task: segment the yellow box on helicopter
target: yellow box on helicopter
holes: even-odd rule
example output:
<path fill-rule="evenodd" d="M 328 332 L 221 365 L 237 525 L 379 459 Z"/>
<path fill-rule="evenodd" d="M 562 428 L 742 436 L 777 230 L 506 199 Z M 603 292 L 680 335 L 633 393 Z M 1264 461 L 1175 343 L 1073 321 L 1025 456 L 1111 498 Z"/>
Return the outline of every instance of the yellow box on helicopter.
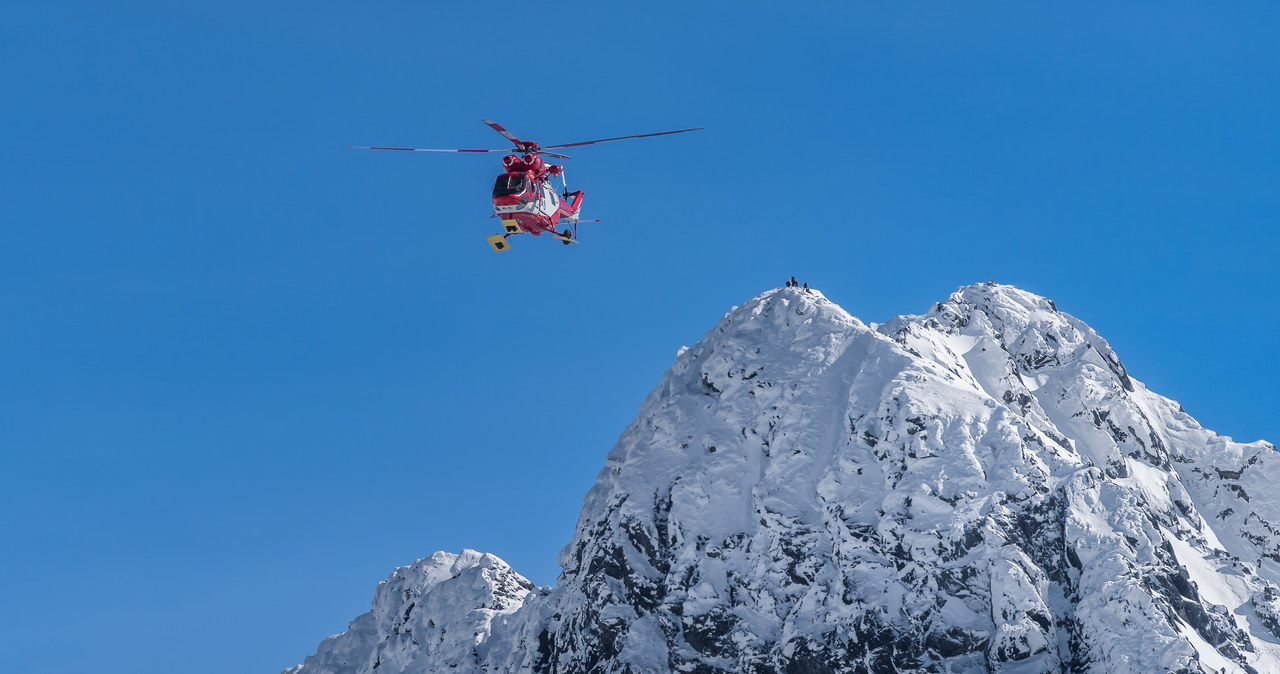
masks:
<path fill-rule="evenodd" d="M 486 240 L 496 252 L 504 252 L 510 249 L 510 245 L 502 234 L 496 234 L 486 238 Z"/>

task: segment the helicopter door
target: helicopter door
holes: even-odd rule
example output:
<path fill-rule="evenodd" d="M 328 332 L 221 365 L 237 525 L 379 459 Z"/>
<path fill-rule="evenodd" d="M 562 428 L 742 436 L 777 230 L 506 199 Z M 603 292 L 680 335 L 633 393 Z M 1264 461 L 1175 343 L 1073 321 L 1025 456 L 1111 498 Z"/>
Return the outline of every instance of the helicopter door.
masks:
<path fill-rule="evenodd" d="M 558 211 L 559 203 L 558 195 L 549 183 L 543 183 L 542 190 L 543 188 L 545 214 L 552 217 Z"/>
<path fill-rule="evenodd" d="M 545 181 L 538 181 L 536 187 L 536 209 L 540 214 L 548 216 L 556 212 L 558 206 L 555 193 Z"/>

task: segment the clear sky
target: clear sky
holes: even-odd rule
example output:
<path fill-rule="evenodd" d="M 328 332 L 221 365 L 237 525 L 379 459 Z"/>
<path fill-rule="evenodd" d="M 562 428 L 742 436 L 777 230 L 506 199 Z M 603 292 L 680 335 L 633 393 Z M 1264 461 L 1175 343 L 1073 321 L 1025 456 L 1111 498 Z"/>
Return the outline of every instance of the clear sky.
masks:
<path fill-rule="evenodd" d="M 556 560 L 603 458 L 681 346 L 695 343 L 726 311 L 795 274 L 867 322 L 923 312 L 958 286 L 994 278 L 1049 297 L 1108 337 L 1133 376 L 1180 403 L 1206 426 L 1239 440 L 1280 439 L 1276 238 L 1280 139 L 1280 6 L 1273 2 L 643 2 L 171 2 L 46 0 L 6 5 L 0 25 L 0 638 L 5 671 L 103 674 L 273 672 L 298 662 L 367 607 L 377 583 L 394 569 L 439 549 L 492 551 L 539 584 L 555 582 Z M 544 145 L 702 125 L 706 131 L 580 148 L 566 167 L 571 187 L 587 191 L 580 246 L 522 236 L 501 256 L 489 250 L 489 192 L 501 156 L 356 151 L 346 146 L 502 147 L 483 117 Z"/>

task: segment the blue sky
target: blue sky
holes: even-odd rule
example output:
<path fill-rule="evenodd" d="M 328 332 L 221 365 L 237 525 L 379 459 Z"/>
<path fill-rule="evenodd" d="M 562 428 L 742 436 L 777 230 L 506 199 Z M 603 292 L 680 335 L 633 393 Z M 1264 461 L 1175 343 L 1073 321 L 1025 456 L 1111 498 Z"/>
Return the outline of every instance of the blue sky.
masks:
<path fill-rule="evenodd" d="M 1280 58 L 1275 3 L 923 3 L 619 3 L 47 2 L 8 7 L 0 24 L 0 204 L 0 457 L 0 641 L 12 672 L 273 672 L 298 662 L 367 607 L 377 581 L 437 549 L 493 551 L 538 583 L 552 583 L 582 500 L 607 452 L 681 346 L 695 343 L 725 311 L 797 274 L 866 322 L 923 311 L 961 285 L 992 279 L 1046 295 L 1108 338 L 1135 377 L 1180 403 L 1206 426 L 1240 440 L 1280 439 L 1275 296 Z M 581 246 L 522 236 L 501 256 L 488 249 L 488 195 L 499 156 L 362 152 L 346 146 L 501 147 L 483 117 L 544 145 L 702 125 L 706 131 L 577 149 L 566 171 L 572 187 L 587 191 Z"/>

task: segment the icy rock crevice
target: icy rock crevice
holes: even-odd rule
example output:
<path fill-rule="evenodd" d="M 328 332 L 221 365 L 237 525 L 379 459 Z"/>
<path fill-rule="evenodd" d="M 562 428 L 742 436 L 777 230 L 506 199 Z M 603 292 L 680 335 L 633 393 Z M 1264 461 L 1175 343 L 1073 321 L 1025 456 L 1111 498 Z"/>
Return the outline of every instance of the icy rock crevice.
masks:
<path fill-rule="evenodd" d="M 535 590 L 497 560 L 464 584 L 423 572 L 375 598 L 374 609 L 301 665 L 300 674 L 438 671 L 587 672 L 781 672 L 978 671 L 1021 672 L 1280 671 L 1280 533 L 1280 502 L 1265 489 L 1280 477 L 1274 448 L 1264 443 L 1239 444 L 1205 430 L 1176 406 L 1131 377 L 1105 339 L 1048 300 L 1008 286 L 981 284 L 960 289 L 925 314 L 867 326 L 818 294 L 790 288 L 771 291 L 730 312 L 694 347 L 683 350 L 609 455 L 585 502 L 574 538 L 559 556 L 564 572 L 555 587 Z M 450 630 L 435 646 L 403 637 L 437 628 L 407 621 L 415 612 Z"/>

